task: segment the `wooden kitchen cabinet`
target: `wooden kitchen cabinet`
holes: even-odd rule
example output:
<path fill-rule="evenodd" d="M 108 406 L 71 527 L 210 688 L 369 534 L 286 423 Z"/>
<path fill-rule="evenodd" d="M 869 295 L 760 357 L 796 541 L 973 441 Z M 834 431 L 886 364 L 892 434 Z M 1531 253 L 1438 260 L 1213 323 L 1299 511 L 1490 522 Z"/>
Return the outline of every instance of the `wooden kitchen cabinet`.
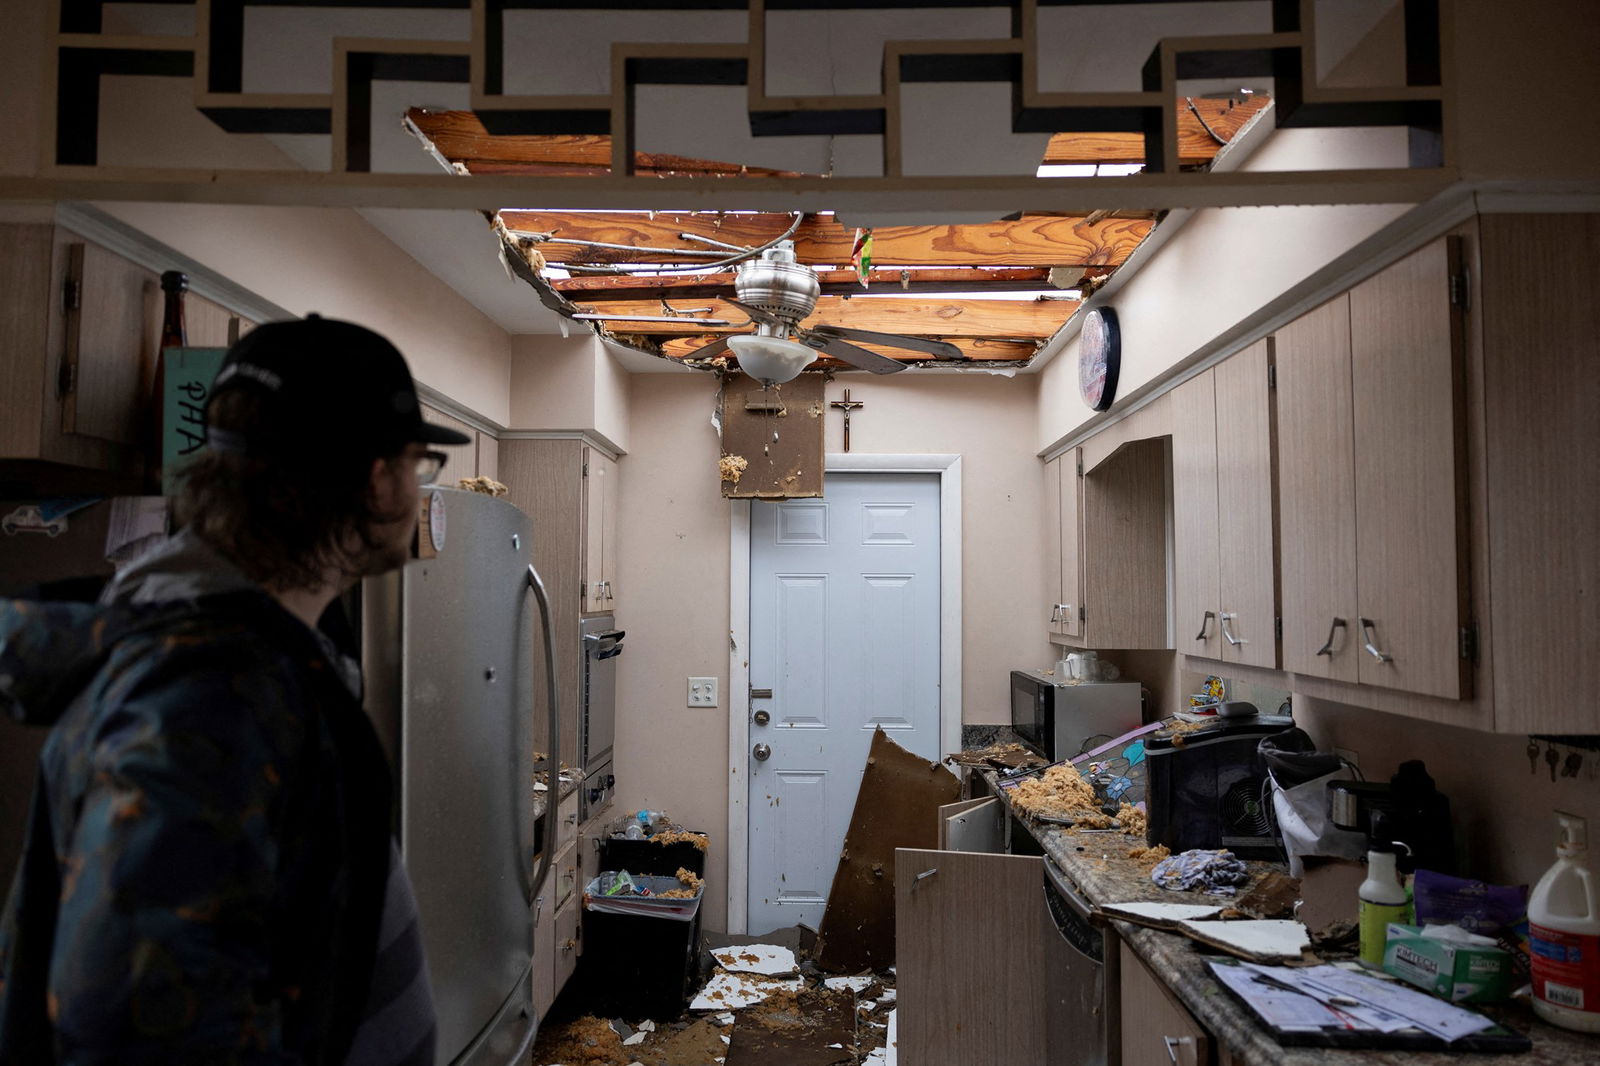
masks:
<path fill-rule="evenodd" d="M 498 453 L 499 479 L 509 488 L 508 500 L 531 516 L 536 531 L 532 562 L 543 579 L 554 610 L 558 695 L 562 711 L 559 759 L 568 766 L 577 766 L 578 715 L 580 710 L 579 669 L 581 662 L 579 619 L 599 602 L 605 611 L 615 606 L 615 581 L 590 565 L 593 554 L 605 554 L 607 524 L 615 529 L 617 463 L 578 437 L 553 439 L 508 436 L 500 439 Z M 545 689 L 543 643 L 533 649 L 535 692 Z M 600 574 L 601 600 L 593 598 L 591 574 Z M 601 489 L 590 492 L 594 471 L 603 469 Z M 603 600 L 605 581 L 610 580 L 613 600 Z M 537 743 L 545 744 L 542 724 Z"/>
<path fill-rule="evenodd" d="M 164 303 L 157 274 L 63 229 L 47 223 L 0 224 L 0 368 L 0 460 L 35 460 L 103 472 L 125 480 L 138 477 L 155 407 L 152 395 Z M 235 322 L 249 326 L 222 307 L 191 293 L 184 301 L 190 346 L 226 346 Z"/>
<path fill-rule="evenodd" d="M 1048 632 L 1053 637 L 1082 638 L 1081 565 L 1081 450 L 1073 448 L 1045 464 L 1045 487 L 1044 512 L 1046 527 L 1046 591 L 1052 597 Z"/>
<path fill-rule="evenodd" d="M 1082 637 L 1086 647 L 1113 649 L 1161 649 L 1170 648 L 1167 593 L 1169 436 L 1128 440 L 1091 469 L 1086 466 L 1082 479 Z"/>
<path fill-rule="evenodd" d="M 1174 545 L 1174 635 L 1177 648 L 1189 654 L 1265 668 L 1277 667 L 1271 420 L 1269 392 L 1270 361 L 1267 342 L 1263 339 L 1174 390 L 1172 414 Z"/>
<path fill-rule="evenodd" d="M 1123 1022 L 1121 1044 L 1121 1066 L 1210 1066 L 1213 1061 L 1213 1042 L 1209 1033 L 1173 996 L 1136 953 L 1124 942 L 1120 947 L 1120 1003 Z"/>
<path fill-rule="evenodd" d="M 1284 669 L 1296 673 L 1452 699 L 1470 696 L 1470 650 L 1465 543 L 1464 391 L 1462 365 L 1463 319 L 1450 294 L 1459 256 L 1454 242 L 1441 238 L 1279 331 L 1275 337 Z"/>
<path fill-rule="evenodd" d="M 585 526 L 584 579 L 584 612 L 591 613 L 614 611 L 616 606 L 615 575 L 617 552 L 616 538 L 618 499 L 617 463 L 592 447 L 584 447 L 582 460 Z"/>
<path fill-rule="evenodd" d="M 898 996 L 898 1053 L 900 1061 L 935 1066 L 990 1062 L 1044 1066 L 1047 998 L 1039 975 L 1044 971 L 1046 951 L 1053 935 L 1043 895 L 1043 861 L 1040 857 L 897 848 L 895 871 L 895 923 Z"/>

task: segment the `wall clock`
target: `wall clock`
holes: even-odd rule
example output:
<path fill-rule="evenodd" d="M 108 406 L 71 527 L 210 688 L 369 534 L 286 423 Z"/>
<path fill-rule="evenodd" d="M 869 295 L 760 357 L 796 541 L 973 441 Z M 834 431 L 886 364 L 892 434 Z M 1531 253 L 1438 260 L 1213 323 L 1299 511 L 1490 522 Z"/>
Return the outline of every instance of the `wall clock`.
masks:
<path fill-rule="evenodd" d="M 1114 401 L 1120 366 L 1120 331 L 1115 311 L 1107 306 L 1088 311 L 1080 333 L 1079 344 L 1079 364 L 1080 392 L 1085 404 L 1095 411 L 1106 411 Z"/>

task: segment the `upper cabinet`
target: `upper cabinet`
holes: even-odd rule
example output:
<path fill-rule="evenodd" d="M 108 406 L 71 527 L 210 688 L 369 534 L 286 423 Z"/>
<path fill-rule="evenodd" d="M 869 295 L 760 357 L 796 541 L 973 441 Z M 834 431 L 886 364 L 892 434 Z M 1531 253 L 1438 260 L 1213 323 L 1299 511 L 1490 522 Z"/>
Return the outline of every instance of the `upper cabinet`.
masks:
<path fill-rule="evenodd" d="M 1115 649 L 1170 649 L 1167 593 L 1169 440 L 1166 436 L 1129 440 L 1092 468 L 1087 468 L 1082 478 L 1083 641 L 1088 647 Z"/>
<path fill-rule="evenodd" d="M 1268 668 L 1277 667 L 1271 411 L 1269 397 L 1270 364 L 1267 341 L 1261 341 L 1175 389 L 1171 409 L 1174 537 L 1174 636 L 1177 649 L 1191 655 Z"/>
<path fill-rule="evenodd" d="M 0 224 L 0 387 L 0 460 L 38 460 L 112 474 L 127 488 L 137 484 L 145 449 L 153 440 L 155 405 L 152 392 L 158 361 L 163 303 L 158 274 L 101 248 L 64 229 L 45 223 Z M 191 293 L 185 302 L 190 346 L 225 346 L 240 320 L 221 307 Z"/>
<path fill-rule="evenodd" d="M 618 555 L 616 540 L 618 504 L 617 463 L 593 448 L 585 447 L 583 453 L 583 482 L 585 523 L 584 612 L 589 613 L 613 611 L 616 606 L 615 572 Z"/>
<path fill-rule="evenodd" d="M 1461 307 L 1451 301 L 1458 254 L 1454 242 L 1440 239 L 1280 331 L 1275 337 L 1276 359 L 1284 668 L 1292 672 L 1452 699 L 1470 696 L 1471 636 L 1468 619 Z"/>
<path fill-rule="evenodd" d="M 1054 598 L 1050 604 L 1049 630 L 1050 636 L 1081 639 L 1083 610 L 1081 591 L 1081 452 L 1074 448 L 1045 464 L 1044 509 L 1046 528 L 1046 592 Z"/>

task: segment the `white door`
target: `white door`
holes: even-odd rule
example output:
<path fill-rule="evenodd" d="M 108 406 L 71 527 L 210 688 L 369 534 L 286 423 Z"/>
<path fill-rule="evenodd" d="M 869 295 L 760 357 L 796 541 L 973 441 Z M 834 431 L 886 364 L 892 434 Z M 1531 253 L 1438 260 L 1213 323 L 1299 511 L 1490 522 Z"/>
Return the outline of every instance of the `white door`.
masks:
<path fill-rule="evenodd" d="M 896 743 L 932 761 L 940 758 L 940 740 L 940 503 L 938 474 L 828 474 L 824 498 L 752 504 L 751 582 L 748 931 L 757 935 L 801 922 L 816 928 L 821 919 L 875 728 L 883 728 Z"/>

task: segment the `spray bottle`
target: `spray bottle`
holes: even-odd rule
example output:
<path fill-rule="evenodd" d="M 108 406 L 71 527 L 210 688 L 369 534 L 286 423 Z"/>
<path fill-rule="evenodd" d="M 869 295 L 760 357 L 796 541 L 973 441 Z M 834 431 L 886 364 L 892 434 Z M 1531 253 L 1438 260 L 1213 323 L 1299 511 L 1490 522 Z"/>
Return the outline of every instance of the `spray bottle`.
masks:
<path fill-rule="evenodd" d="M 1560 833 L 1556 863 L 1541 877 L 1530 898 L 1528 909 L 1535 1013 L 1552 1024 L 1581 1032 L 1600 1033 L 1600 890 L 1587 863 L 1586 824 L 1581 817 L 1557 811 L 1556 817 Z"/>
<path fill-rule="evenodd" d="M 1401 882 L 1397 868 L 1397 853 L 1407 845 L 1391 841 L 1385 813 L 1375 810 L 1371 816 L 1369 850 L 1367 854 L 1368 875 L 1358 889 L 1359 911 L 1360 957 L 1363 962 L 1376 967 L 1382 966 L 1387 938 L 1387 928 L 1390 923 L 1410 924 L 1412 920 L 1412 906 L 1407 891 Z"/>

